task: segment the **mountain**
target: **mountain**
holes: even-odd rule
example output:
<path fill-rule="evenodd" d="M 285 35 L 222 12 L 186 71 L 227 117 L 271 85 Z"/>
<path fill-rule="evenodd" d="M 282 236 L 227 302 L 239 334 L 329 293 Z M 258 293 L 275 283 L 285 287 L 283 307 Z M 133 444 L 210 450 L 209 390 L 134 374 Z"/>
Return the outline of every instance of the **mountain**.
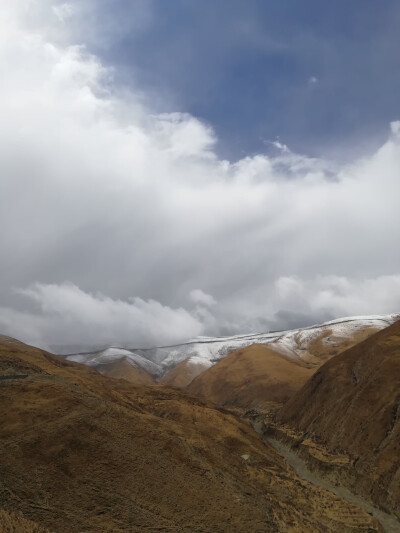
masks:
<path fill-rule="evenodd" d="M 211 368 L 209 364 L 201 361 L 197 362 L 194 357 L 192 357 L 181 362 L 174 367 L 159 380 L 159 384 L 179 388 L 186 388 L 196 377 L 200 375 L 208 369 Z"/>
<path fill-rule="evenodd" d="M 249 425 L 227 412 L 192 397 L 176 389 L 136 386 L 124 380 L 103 377 L 93 369 L 61 358 L 3 336 L 0 340 L 0 525 L 9 522 L 18 533 L 43 533 L 42 527 L 57 533 L 95 532 L 100 533 L 141 533 L 145 531 L 204 532 L 321 532 L 354 533 L 383 531 L 376 521 L 365 511 L 308 482 L 299 479 L 280 454 L 260 439 Z"/>
<path fill-rule="evenodd" d="M 189 383 L 187 389 L 191 394 L 214 401 L 217 405 L 244 409 L 255 409 L 263 411 L 271 409 L 273 403 L 281 405 L 291 398 L 305 383 L 312 374 L 327 360 L 348 348 L 360 342 L 391 322 L 393 316 L 389 317 L 357 317 L 343 319 L 304 329 L 285 332 L 267 344 L 256 344 L 237 350 L 202 372 Z M 170 375 L 174 375 L 170 385 L 178 386 L 181 382 L 182 365 L 186 364 L 185 371 L 191 370 L 190 359 L 176 367 L 162 378 L 168 384 Z"/>
<path fill-rule="evenodd" d="M 253 408 L 263 410 L 273 403 L 281 404 L 288 400 L 304 384 L 314 371 L 314 369 L 301 360 L 294 360 L 270 349 L 269 346 L 255 344 L 251 346 L 235 351 L 195 378 L 186 389 L 195 396 L 211 400 L 217 404 L 226 407 L 231 406 L 247 409 Z"/>
<path fill-rule="evenodd" d="M 400 516 L 400 320 L 392 325 L 330 360 L 320 368 L 281 410 L 278 421 L 281 426 L 281 437 L 289 438 L 299 451 L 316 467 L 323 467 L 330 475 L 383 508 Z"/>
<path fill-rule="evenodd" d="M 135 385 L 155 385 L 155 381 L 151 374 L 140 367 L 132 365 L 130 359 L 126 357 L 121 357 L 121 358 L 108 362 L 96 364 L 95 369 L 102 375 L 115 378 L 124 379 Z"/>
<path fill-rule="evenodd" d="M 123 379 L 137 385 L 154 385 L 157 379 L 162 375 L 162 368 L 157 364 L 139 354 L 123 348 L 115 347 L 109 347 L 91 352 L 85 352 L 76 354 L 68 355 L 67 360 L 84 364 L 95 369 L 100 373 L 105 376 Z"/>
<path fill-rule="evenodd" d="M 109 347 L 89 352 L 83 352 L 72 354 L 65 354 L 65 350 L 60 349 L 60 353 L 69 360 L 86 364 L 104 372 L 106 368 L 100 365 L 121 360 L 148 373 L 155 380 L 172 386 L 185 387 L 197 376 L 234 351 L 255 344 L 267 345 L 273 350 L 301 363 L 306 363 L 317 368 L 322 362 L 362 340 L 373 333 L 393 323 L 399 315 L 373 315 L 375 316 L 348 317 L 305 328 L 286 331 L 241 335 L 215 338 L 211 337 L 201 337 L 179 345 L 151 348 Z"/>

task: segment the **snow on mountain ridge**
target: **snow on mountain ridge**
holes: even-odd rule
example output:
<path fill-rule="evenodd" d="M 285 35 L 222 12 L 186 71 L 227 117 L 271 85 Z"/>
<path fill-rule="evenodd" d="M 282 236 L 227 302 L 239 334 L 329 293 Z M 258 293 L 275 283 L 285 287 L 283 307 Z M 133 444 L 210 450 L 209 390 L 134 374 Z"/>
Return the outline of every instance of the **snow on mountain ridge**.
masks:
<path fill-rule="evenodd" d="M 262 333 L 254 333 L 215 338 L 203 336 L 178 345 L 140 349 L 114 346 L 92 353 L 70 354 L 65 357 L 70 360 L 83 363 L 94 367 L 124 358 L 133 366 L 143 369 L 157 379 L 163 376 L 174 367 L 185 360 L 192 364 L 201 365 L 206 369 L 233 351 L 254 344 L 272 344 L 271 348 L 290 358 L 311 362 L 312 356 L 307 351 L 311 344 L 319 339 L 327 348 L 337 346 L 338 339 L 349 338 L 364 328 L 374 328 L 378 330 L 388 326 L 400 318 L 400 314 L 380 315 L 346 317 L 329 321 L 325 323 L 292 330 Z"/>
<path fill-rule="evenodd" d="M 85 364 L 89 366 L 98 367 L 105 364 L 108 364 L 115 361 L 123 359 L 136 368 L 144 370 L 152 376 L 157 378 L 162 375 L 162 370 L 160 366 L 149 359 L 127 349 L 115 347 L 110 347 L 98 352 L 92 353 L 69 355 L 66 359 Z"/>

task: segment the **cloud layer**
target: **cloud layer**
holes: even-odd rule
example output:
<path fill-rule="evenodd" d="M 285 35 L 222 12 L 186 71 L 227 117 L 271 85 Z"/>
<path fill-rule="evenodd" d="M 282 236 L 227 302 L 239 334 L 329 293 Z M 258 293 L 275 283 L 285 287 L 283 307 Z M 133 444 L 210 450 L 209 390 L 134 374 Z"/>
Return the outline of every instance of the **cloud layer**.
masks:
<path fill-rule="evenodd" d="M 180 113 L 158 114 L 138 89 L 123 90 L 112 84 L 112 73 L 79 43 L 69 43 L 68 20 L 76 15 L 67 6 L 54 10 L 46 3 L 5 1 L 5 16 L 0 23 L 0 208 L 0 298 L 0 330 L 34 343 L 118 342 L 156 344 L 173 342 L 200 334 L 221 334 L 290 326 L 348 314 L 396 312 L 400 307 L 400 218 L 397 200 L 400 196 L 400 136 L 398 122 L 394 122 L 383 146 L 346 166 L 302 156 L 279 143 L 269 152 L 231 162 L 219 160 L 215 152 L 216 139 L 211 126 L 192 116 Z"/>

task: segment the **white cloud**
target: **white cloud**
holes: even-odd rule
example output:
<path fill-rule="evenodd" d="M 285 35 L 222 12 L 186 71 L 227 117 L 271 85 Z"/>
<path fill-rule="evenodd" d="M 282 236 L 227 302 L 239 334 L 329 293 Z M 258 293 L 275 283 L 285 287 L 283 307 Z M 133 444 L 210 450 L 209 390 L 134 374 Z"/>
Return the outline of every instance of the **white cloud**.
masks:
<path fill-rule="evenodd" d="M 285 308 L 297 312 L 304 312 L 322 314 L 327 313 L 335 317 L 350 315 L 360 315 L 371 314 L 373 309 L 375 314 L 382 314 L 400 311 L 400 274 L 395 275 L 384 275 L 373 278 L 348 278 L 344 276 L 318 276 L 312 279 L 304 280 L 296 277 L 280 278 L 276 282 L 278 294 L 284 289 Z"/>
<path fill-rule="evenodd" d="M 194 303 L 202 305 L 209 307 L 214 305 L 217 303 L 213 296 L 206 293 L 199 289 L 195 289 L 190 292 L 190 298 Z"/>
<path fill-rule="evenodd" d="M 397 137 L 400 137 L 400 121 L 394 121 L 390 123 L 390 125 L 392 134 Z"/>
<path fill-rule="evenodd" d="M 73 5 L 69 3 L 62 3 L 64 4 L 53 6 L 53 8 L 52 8 L 55 15 L 61 22 L 64 22 L 75 14 L 75 9 Z"/>
<path fill-rule="evenodd" d="M 151 346 L 158 344 L 170 344 L 179 340 L 184 341 L 188 336 L 197 336 L 203 332 L 203 327 L 197 318 L 182 308 L 173 309 L 154 300 L 146 301 L 140 298 L 129 298 L 128 300 L 112 299 L 100 293 L 95 294 L 87 293 L 72 283 L 54 284 L 35 284 L 17 292 L 38 304 L 39 310 L 19 312 L 5 308 L 0 308 L 0 327 L 4 328 L 14 336 L 37 345 L 45 347 L 48 343 L 80 343 L 105 344 L 134 342 L 136 347 Z"/>
<path fill-rule="evenodd" d="M 130 335 L 132 339 L 159 344 L 203 333 L 214 334 L 270 327 L 281 309 L 314 316 L 398 311 L 400 304 L 397 281 L 400 269 L 400 218 L 397 200 L 400 196 L 400 147 L 397 122 L 392 123 L 392 134 L 380 148 L 344 166 L 294 153 L 279 140 L 277 156 L 260 154 L 233 162 L 219 160 L 215 152 L 216 137 L 210 126 L 184 113 L 160 114 L 143 102 L 143 96 L 138 90 L 123 93 L 112 86 L 112 73 L 82 46 L 51 42 L 49 29 L 56 18 L 47 2 L 31 24 L 35 4 L 5 1 L 5 21 L 0 22 L 0 251 L 0 295 L 4 303 L 0 318 L 5 333 L 63 341 L 85 336 L 89 339 Z M 42 305 L 36 312 L 21 312 L 11 287 L 28 287 L 24 294 Z M 190 312 L 182 309 L 193 286 L 203 288 L 194 294 L 195 302 L 209 305 L 215 299 L 211 312 Z M 67 39 L 69 19 L 64 24 Z"/>

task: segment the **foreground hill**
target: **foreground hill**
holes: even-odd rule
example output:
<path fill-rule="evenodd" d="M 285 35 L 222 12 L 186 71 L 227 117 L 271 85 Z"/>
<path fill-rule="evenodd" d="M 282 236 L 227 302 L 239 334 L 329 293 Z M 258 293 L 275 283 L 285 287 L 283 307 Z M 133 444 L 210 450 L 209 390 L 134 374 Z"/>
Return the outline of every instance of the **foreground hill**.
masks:
<path fill-rule="evenodd" d="M 291 430 L 298 449 L 317 465 L 322 465 L 330 474 L 379 505 L 400 515 L 400 320 L 391 326 L 329 361 L 317 371 L 301 390 L 283 407 L 278 421 L 286 426 L 285 430 L 288 436 Z"/>
<path fill-rule="evenodd" d="M 271 402 L 281 404 L 285 402 L 297 392 L 312 374 L 314 369 L 302 361 L 294 360 L 273 351 L 267 346 L 257 344 L 234 352 L 218 362 L 193 380 L 187 388 L 191 394 L 210 400 L 221 406 L 249 409 L 254 408 L 263 410 L 269 406 Z"/>
<path fill-rule="evenodd" d="M 198 532 L 366 532 L 382 531 L 375 520 L 365 512 L 323 490 L 299 479 L 276 451 L 261 441 L 250 427 L 233 416 L 176 390 L 159 387 L 136 387 L 126 381 L 103 377 L 94 370 L 4 337 L 0 341 L 0 418 L 1 422 L 0 463 L 0 520 L 22 525 L 18 532 L 43 533 L 40 528 L 47 528 L 53 532 L 129 533 L 151 531 Z"/>
<path fill-rule="evenodd" d="M 316 368 L 329 358 L 363 340 L 373 333 L 393 323 L 399 315 L 372 315 L 374 316 L 350 317 L 335 320 L 318 325 L 293 330 L 232 336 L 216 338 L 212 337 L 202 337 L 178 345 L 143 349 L 122 347 L 109 347 L 96 350 L 64 355 L 69 360 L 92 366 L 105 375 L 109 375 L 107 365 L 113 363 L 114 372 L 120 361 L 122 366 L 126 371 L 130 381 L 136 381 L 128 370 L 127 364 L 150 375 L 151 379 L 170 386 L 184 388 L 196 377 L 211 367 L 217 362 L 236 350 L 255 344 L 268 345 L 272 350 L 300 363 L 306 363 Z M 123 370 L 118 373 L 123 377 Z M 62 353 L 67 353 L 63 348 Z"/>

